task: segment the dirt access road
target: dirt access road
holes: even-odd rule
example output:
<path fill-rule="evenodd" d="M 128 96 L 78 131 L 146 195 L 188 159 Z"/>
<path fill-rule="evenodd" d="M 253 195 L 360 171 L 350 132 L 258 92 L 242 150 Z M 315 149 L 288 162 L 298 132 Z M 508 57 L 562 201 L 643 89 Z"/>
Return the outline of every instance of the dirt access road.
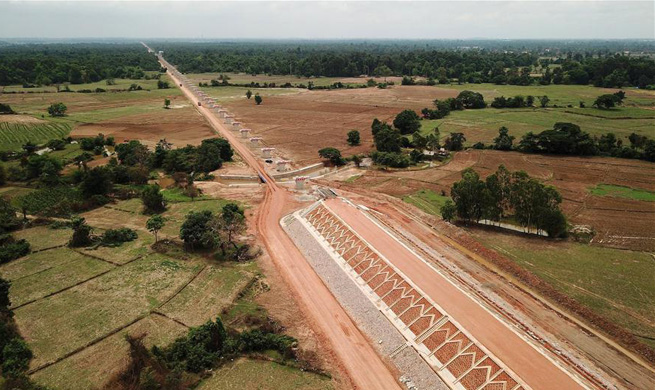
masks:
<path fill-rule="evenodd" d="M 361 389 L 401 389 L 391 368 L 385 364 L 366 338 L 356 326 L 283 230 L 278 221 L 289 211 L 286 205 L 294 203 L 291 194 L 276 184 L 268 175 L 263 165 L 220 121 L 210 110 L 203 106 L 197 106 L 198 99 L 176 75 L 173 66 L 161 59 L 160 64 L 167 68 L 169 75 L 192 103 L 207 120 L 217 133 L 227 139 L 244 160 L 266 180 L 266 194 L 259 213 L 257 223 L 258 232 L 269 253 L 289 284 L 317 329 L 328 339 L 335 353 L 357 387 Z"/>

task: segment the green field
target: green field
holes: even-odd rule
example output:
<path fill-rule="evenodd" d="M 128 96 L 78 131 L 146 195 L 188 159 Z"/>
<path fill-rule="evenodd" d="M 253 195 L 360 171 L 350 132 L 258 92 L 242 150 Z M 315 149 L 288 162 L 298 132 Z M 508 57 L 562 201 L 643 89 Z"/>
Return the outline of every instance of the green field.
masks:
<path fill-rule="evenodd" d="M 36 144 L 41 144 L 53 139 L 57 139 L 67 137 L 71 130 L 71 125 L 64 123 L 47 122 L 43 123 L 26 123 L 0 122 L 0 151 L 21 150 L 22 146 L 28 142 L 32 142 Z"/>
<path fill-rule="evenodd" d="M 273 362 L 245 359 L 240 359 L 235 362 L 229 364 L 214 372 L 213 376 L 202 382 L 197 390 L 233 390 L 289 389 L 316 390 L 326 390 L 334 388 L 329 378 L 309 372 L 305 372 L 293 367 L 286 366 Z"/>
<path fill-rule="evenodd" d="M 221 315 L 223 309 L 229 306 L 239 293 L 253 278 L 256 266 L 253 262 L 243 264 L 226 264 L 219 266 L 209 265 L 178 295 L 159 309 L 158 311 L 189 326 L 198 326 Z"/>
<path fill-rule="evenodd" d="M 590 188 L 590 193 L 597 196 L 603 196 L 614 197 L 646 201 L 655 202 L 655 192 L 641 189 L 636 189 L 628 187 L 605 184 L 598 184 L 596 187 Z"/>
<path fill-rule="evenodd" d="M 469 146 L 479 141 L 489 144 L 498 134 L 498 129 L 503 126 L 508 127 L 510 135 L 516 136 L 515 144 L 519 142 L 521 136 L 529 131 L 538 132 L 552 128 L 556 122 L 571 122 L 580 126 L 582 130 L 597 136 L 611 132 L 623 140 L 625 145 L 630 144 L 626 137 L 633 132 L 648 136 L 655 134 L 655 92 L 629 89 L 623 106 L 609 110 L 603 110 L 592 107 L 593 102 L 598 95 L 617 91 L 587 86 L 559 85 L 539 86 L 516 86 L 485 84 L 450 85 L 445 87 L 460 90 L 471 90 L 482 93 L 487 103 L 491 103 L 496 95 L 508 97 L 518 95 L 548 96 L 551 100 L 546 108 L 497 109 L 489 107 L 484 109 L 457 111 L 452 112 L 443 119 L 423 121 L 421 131 L 424 135 L 439 127 L 442 139 L 446 138 L 450 132 L 461 132 L 465 134 Z M 579 108 L 579 101 L 584 101 L 587 108 Z"/>
<path fill-rule="evenodd" d="M 403 201 L 412 204 L 428 214 L 437 215 L 441 215 L 440 209 L 450 197 L 440 195 L 430 190 L 418 190 L 416 193 L 403 197 Z"/>
<path fill-rule="evenodd" d="M 264 83 L 275 83 L 278 87 L 288 82 L 294 85 L 302 84 L 307 85 L 311 81 L 316 86 L 327 86 L 344 79 L 340 77 L 298 77 L 291 75 L 264 75 L 262 74 L 252 75 L 244 73 L 222 73 L 229 76 L 229 83 L 236 84 L 248 84 L 252 82 L 263 84 Z M 218 79 L 220 73 L 194 73 L 185 75 L 196 85 L 200 82 L 210 83 L 212 79 Z M 359 83 L 346 83 L 349 84 L 365 84 L 367 79 L 363 77 Z M 261 89 L 257 89 L 259 92 Z"/>
<path fill-rule="evenodd" d="M 549 242 L 539 239 L 530 239 L 496 232 L 474 231 L 475 237 L 488 247 L 496 250 L 537 275 L 565 294 L 572 297 L 595 312 L 638 335 L 643 342 L 655 347 L 655 326 L 652 321 L 652 314 L 655 310 L 655 258 L 649 253 L 614 249 L 569 242 Z"/>

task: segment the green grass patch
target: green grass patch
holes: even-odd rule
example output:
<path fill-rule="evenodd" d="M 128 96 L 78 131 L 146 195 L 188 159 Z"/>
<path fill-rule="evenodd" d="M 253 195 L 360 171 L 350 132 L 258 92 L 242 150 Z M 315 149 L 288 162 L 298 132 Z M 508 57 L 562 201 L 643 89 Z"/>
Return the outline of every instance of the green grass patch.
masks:
<path fill-rule="evenodd" d="M 197 271 L 199 266 L 198 262 L 188 262 L 176 261 L 180 266 L 176 269 L 166 266 L 162 262 L 172 260 L 164 256 L 154 254 L 117 268 L 106 274 L 56 295 L 52 296 L 15 310 L 15 319 L 23 335 L 34 353 L 31 367 L 37 367 L 46 362 L 53 360 L 86 344 L 144 315 L 170 297 L 182 286 L 190 280 Z"/>
<path fill-rule="evenodd" d="M 223 264 L 219 266 L 209 265 L 179 294 L 172 300 L 163 306 L 159 311 L 190 326 L 198 326 L 209 320 L 213 320 L 220 315 L 222 310 L 229 306 L 240 292 L 249 282 L 254 275 L 251 271 L 256 263 L 247 263 L 243 264 Z"/>
<path fill-rule="evenodd" d="M 22 146 L 28 142 L 32 142 L 36 144 L 42 144 L 52 139 L 57 139 L 67 137 L 71 130 L 71 126 L 66 123 L 49 122 L 43 123 L 0 122 L 0 151 L 16 151 L 21 150 Z"/>
<path fill-rule="evenodd" d="M 603 196 L 623 198 L 644 201 L 655 202 L 655 192 L 642 189 L 638 189 L 622 186 L 603 184 L 598 184 L 597 186 L 590 189 L 590 194 L 597 196 Z"/>
<path fill-rule="evenodd" d="M 347 183 L 352 183 L 356 181 L 357 180 L 363 176 L 361 175 L 354 175 L 352 176 L 351 176 L 344 181 Z"/>
<path fill-rule="evenodd" d="M 197 389 L 202 390 L 238 390 L 281 389 L 308 390 L 322 390 L 333 389 L 330 378 L 312 373 L 303 371 L 296 368 L 279 364 L 274 362 L 246 359 L 240 359 L 215 371 L 211 377 L 203 381 Z"/>
<path fill-rule="evenodd" d="M 188 329 L 179 324 L 157 315 L 150 315 L 125 329 L 74 355 L 36 373 L 31 377 L 35 382 L 50 389 L 65 390 L 92 389 L 102 388 L 102 384 L 122 369 L 129 356 L 129 347 L 124 335 L 139 336 L 145 334 L 144 344 L 149 348 L 155 345 L 162 346 L 167 345 L 177 338 L 187 334 Z"/>
<path fill-rule="evenodd" d="M 148 232 L 138 231 L 139 238 L 129 242 L 122 243 L 120 246 L 114 247 L 101 246 L 96 248 L 89 248 L 81 249 L 82 252 L 108 261 L 113 263 L 124 264 L 138 257 L 149 253 L 149 247 L 154 241 L 154 236 Z M 101 231 L 94 231 L 95 234 L 101 234 Z"/>
<path fill-rule="evenodd" d="M 202 195 L 193 199 L 184 194 L 183 190 L 179 188 L 173 188 L 169 189 L 165 189 L 161 191 L 161 192 L 166 202 L 189 202 L 193 201 L 211 199 L 208 196 Z"/>
<path fill-rule="evenodd" d="M 437 215 L 441 215 L 440 209 L 450 197 L 440 195 L 431 190 L 418 190 L 416 193 L 403 197 L 403 201 L 412 204 L 428 214 Z"/>
<path fill-rule="evenodd" d="M 14 232 L 13 235 L 16 239 L 26 239 L 30 244 L 32 251 L 35 251 L 67 244 L 72 235 L 72 230 L 67 228 L 59 229 L 52 229 L 47 226 L 39 226 L 35 227 Z"/>
<path fill-rule="evenodd" d="M 572 297 L 595 312 L 638 335 L 655 338 L 655 327 L 652 323 L 652 314 L 655 310 L 655 284 L 652 279 L 655 274 L 655 259 L 650 253 L 614 249 L 567 242 L 552 243 L 537 239 L 529 239 L 492 232 L 484 232 L 476 231 L 476 235 L 480 241 L 489 247 L 497 250 L 551 284 L 560 291 Z M 642 337 L 643 341 L 655 347 L 655 341 Z"/>
<path fill-rule="evenodd" d="M 36 300 L 89 279 L 103 272 L 110 270 L 114 267 L 107 263 L 69 250 L 66 254 L 67 260 L 44 270 L 12 281 L 10 292 L 10 298 L 13 307 L 18 306 L 34 300 Z M 30 262 L 30 255 L 24 261 Z M 48 251 L 42 253 L 48 253 Z"/>

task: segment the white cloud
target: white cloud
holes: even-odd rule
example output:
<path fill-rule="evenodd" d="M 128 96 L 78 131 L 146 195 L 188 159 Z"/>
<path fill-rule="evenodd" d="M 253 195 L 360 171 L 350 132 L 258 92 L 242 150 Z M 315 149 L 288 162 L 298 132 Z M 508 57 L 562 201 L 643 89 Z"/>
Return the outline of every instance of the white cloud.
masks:
<path fill-rule="evenodd" d="M 130 38 L 316 38 L 399 38 L 455 39 L 478 38 L 558 38 L 563 39 L 586 38 L 640 38 L 655 39 L 655 3 L 651 1 L 589 1 L 448 1 L 426 2 L 417 1 L 381 2 L 352 1 L 348 2 L 254 2 L 210 2 L 104 1 L 100 2 L 54 1 L 41 2 L 23 1 L 0 2 L 0 37 L 100 38 L 105 37 Z"/>

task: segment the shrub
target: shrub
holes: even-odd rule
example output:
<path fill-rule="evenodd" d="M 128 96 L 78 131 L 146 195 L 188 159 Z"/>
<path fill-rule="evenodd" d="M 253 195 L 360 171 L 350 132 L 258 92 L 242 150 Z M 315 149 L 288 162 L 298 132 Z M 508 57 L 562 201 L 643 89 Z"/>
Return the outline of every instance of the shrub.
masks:
<path fill-rule="evenodd" d="M 355 130 L 352 130 L 347 133 L 347 141 L 348 145 L 352 146 L 356 146 L 360 144 L 360 135 L 359 131 Z"/>
<path fill-rule="evenodd" d="M 103 245 L 119 245 L 123 243 L 135 240 L 138 236 L 136 231 L 132 229 L 128 228 L 120 228 L 118 229 L 110 229 L 105 232 L 102 236 L 102 241 Z"/>
<path fill-rule="evenodd" d="M 93 242 L 90 236 L 92 229 L 88 224 L 87 226 L 85 219 L 80 217 L 74 217 L 71 221 L 71 225 L 73 229 L 73 234 L 71 239 L 68 245 L 71 247 L 81 247 L 90 245 Z"/>
<path fill-rule="evenodd" d="M 370 154 L 375 164 L 396 168 L 407 168 L 410 164 L 410 160 L 408 156 L 404 154 L 392 152 L 377 152 L 377 151 Z"/>
<path fill-rule="evenodd" d="M 32 359 L 33 355 L 26 342 L 19 338 L 15 337 L 3 348 L 2 353 L 3 362 L 2 363 L 2 375 L 11 378 L 15 378 L 23 375 L 28 369 L 30 360 Z"/>
<path fill-rule="evenodd" d="M 341 155 L 341 152 L 337 149 L 332 147 L 328 147 L 319 150 L 318 152 L 319 156 L 330 161 L 333 164 L 337 166 L 341 166 L 345 164 L 345 161 Z"/>
<path fill-rule="evenodd" d="M 160 191 L 160 187 L 157 185 L 149 185 L 144 188 L 141 194 L 141 199 L 143 203 L 146 213 L 157 213 L 161 212 L 165 210 L 165 202 L 163 196 Z"/>
<path fill-rule="evenodd" d="M 4 244 L 0 248 L 0 264 L 5 263 L 18 258 L 22 257 L 26 255 L 30 252 L 30 245 L 27 241 L 23 239 L 16 241 L 12 238 L 8 238 Z"/>

